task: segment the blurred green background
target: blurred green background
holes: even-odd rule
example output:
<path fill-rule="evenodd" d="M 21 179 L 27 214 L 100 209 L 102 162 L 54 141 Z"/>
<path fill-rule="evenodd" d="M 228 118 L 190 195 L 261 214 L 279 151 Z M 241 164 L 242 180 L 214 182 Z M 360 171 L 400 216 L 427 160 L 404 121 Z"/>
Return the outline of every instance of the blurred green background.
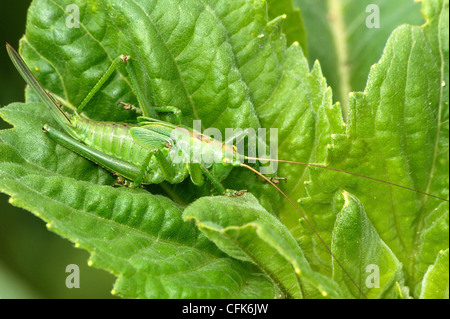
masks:
<path fill-rule="evenodd" d="M 76 249 L 72 243 L 47 230 L 44 222 L 27 211 L 11 206 L 8 202 L 9 196 L 0 193 L 0 299 L 11 298 L 112 298 L 111 292 L 115 277 L 103 270 L 92 268 L 87 265 L 89 254 L 84 250 Z M 3 43 L 8 42 L 18 49 L 19 39 L 24 35 L 27 9 L 32 0 L 7 1 L 1 0 L 0 5 L 0 69 L 0 108 L 13 102 L 23 102 L 25 84 L 10 61 Z M 68 264 L 75 264 L 79 266 L 80 272 L 80 288 L 67 288 L 65 284 L 68 275 L 65 271 Z M 11 127 L 0 119 L 0 129 Z"/>

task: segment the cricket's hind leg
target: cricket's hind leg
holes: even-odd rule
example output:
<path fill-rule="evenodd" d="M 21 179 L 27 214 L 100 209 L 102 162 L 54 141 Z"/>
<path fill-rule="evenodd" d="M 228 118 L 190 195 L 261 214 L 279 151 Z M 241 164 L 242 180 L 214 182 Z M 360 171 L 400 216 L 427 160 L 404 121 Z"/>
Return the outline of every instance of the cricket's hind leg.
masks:
<path fill-rule="evenodd" d="M 119 176 L 123 177 L 124 179 L 135 180 L 134 185 L 139 186 L 143 175 L 143 167 L 139 167 L 130 163 L 101 152 L 57 130 L 47 125 L 45 125 L 42 130 L 54 141 L 70 150 L 102 167 L 107 170 L 112 172 Z"/>

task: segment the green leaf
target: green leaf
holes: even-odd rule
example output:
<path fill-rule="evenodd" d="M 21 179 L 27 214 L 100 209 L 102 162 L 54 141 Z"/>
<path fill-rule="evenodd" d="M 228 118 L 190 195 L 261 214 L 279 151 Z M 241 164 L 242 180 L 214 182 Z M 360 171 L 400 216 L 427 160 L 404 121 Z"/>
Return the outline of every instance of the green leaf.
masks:
<path fill-rule="evenodd" d="M 310 292 L 306 291 L 304 285 L 307 284 L 318 289 L 321 295 L 337 298 L 342 297 L 339 287 L 328 278 L 312 270 L 295 240 L 285 226 L 276 218 L 265 210 L 252 195 L 247 194 L 243 196 L 234 198 L 226 197 L 205 197 L 198 200 L 191 205 L 183 212 L 183 218 L 187 220 L 195 220 L 200 230 L 222 250 L 229 255 L 240 260 L 252 262 L 261 268 L 277 285 L 280 290 L 289 298 L 296 298 L 307 297 Z"/>
<path fill-rule="evenodd" d="M 378 234 L 368 218 L 361 203 L 352 195 L 348 193 L 343 193 L 344 203 L 342 208 L 337 217 L 333 233 L 332 248 L 333 253 L 349 273 L 351 277 L 358 285 L 362 289 L 365 296 L 370 299 L 381 298 L 396 298 L 397 286 L 403 286 L 404 281 L 401 263 L 397 259 L 395 255 L 383 241 Z M 347 297 L 358 298 L 362 297 L 359 291 L 344 272 L 334 259 L 333 262 L 333 277 L 337 282 L 342 282 L 341 287 L 345 287 L 345 292 Z"/>
<path fill-rule="evenodd" d="M 75 242 L 77 247 L 84 248 L 91 252 L 90 265 L 108 270 L 119 277 L 113 291 L 125 297 L 154 298 L 272 298 L 278 294 L 271 281 L 254 266 L 231 259 L 221 253 L 214 245 L 201 235 L 193 224 L 181 220 L 182 208 L 163 196 L 149 194 L 143 190 L 119 189 L 109 186 L 112 181 L 111 176 L 95 165 L 77 156 L 72 152 L 54 144 L 40 130 L 45 120 L 40 115 L 45 113 L 44 105 L 29 103 L 25 104 L 13 104 L 0 110 L 2 117 L 16 125 L 14 129 L 3 131 L 0 137 L 2 155 L 0 169 L 1 190 L 11 195 L 10 202 L 34 213 L 45 221 L 49 229 Z M 72 175 L 71 179 L 63 175 Z"/>
<path fill-rule="evenodd" d="M 187 125 L 193 119 L 201 119 L 204 126 L 215 126 L 223 129 L 230 126 L 255 127 L 259 125 L 247 85 L 236 65 L 236 55 L 240 54 L 240 65 L 256 50 L 266 55 L 272 51 L 270 45 L 275 38 L 278 46 L 284 43 L 279 24 L 268 24 L 266 4 L 243 1 L 224 6 L 224 2 L 201 3 L 172 1 L 164 3 L 109 1 L 34 1 L 29 11 L 27 32 L 21 43 L 21 54 L 46 88 L 53 92 L 69 105 L 78 105 L 113 59 L 121 53 L 130 54 L 137 64 L 138 77 L 153 105 L 173 105 L 182 109 Z M 15 125 L 15 129 L 2 133 L 2 169 L 1 190 L 13 196 L 12 202 L 36 213 L 52 225 L 52 229 L 99 256 L 97 251 L 103 242 L 90 239 L 91 234 L 86 230 L 80 234 L 78 222 L 86 222 L 93 217 L 83 210 L 79 221 L 66 220 L 56 224 L 54 214 L 75 209 L 61 200 L 49 212 L 42 198 L 61 196 L 77 207 L 83 207 L 83 198 L 72 197 L 72 189 L 92 189 L 112 201 L 122 192 L 134 202 L 136 194 L 131 190 L 113 190 L 99 185 L 111 185 L 113 180 L 110 174 L 46 139 L 41 132 L 41 125 L 53 122 L 40 104 L 30 104 L 12 105 L 2 111 L 2 116 Z M 205 256 L 201 251 L 196 270 L 182 280 L 178 277 L 171 283 L 163 268 L 159 274 L 148 268 L 140 272 L 130 270 L 125 262 L 99 257 L 93 264 L 111 271 L 119 276 L 115 289 L 120 295 L 139 297 L 275 297 L 279 292 L 272 282 L 255 267 L 226 257 L 213 246 Z M 133 122 L 135 117 L 113 105 L 119 101 L 137 103 L 128 79 L 122 67 L 94 98 L 86 109 L 87 116 L 97 119 Z M 186 242 L 174 242 L 172 248 L 176 247 L 180 257 L 170 261 L 184 263 L 188 269 L 193 262 L 184 259 L 192 243 L 197 241 L 194 226 L 190 224 L 191 236 Z M 70 29 L 65 25 L 69 15 L 65 10 L 68 4 L 76 4 L 80 9 L 80 28 Z M 111 256 L 135 252 L 137 258 L 150 258 L 136 252 L 142 244 L 124 248 L 113 246 L 104 249 Z M 36 185 L 43 176 L 49 178 L 58 190 L 48 195 Z M 200 274 L 202 263 L 216 253 L 225 258 L 207 269 L 208 275 Z M 146 193 L 148 199 L 149 219 L 154 215 L 153 206 L 160 198 Z M 193 280 L 192 290 L 179 291 L 190 275 Z M 169 201 L 163 210 L 176 210 L 181 214 L 182 207 Z M 158 286 L 158 280 L 146 280 L 147 276 L 160 276 L 169 281 Z M 149 237 L 146 243 L 150 251 L 159 237 Z M 165 222 L 169 225 L 180 223 L 175 213 Z M 166 186 L 164 191 L 176 198 L 176 191 Z M 173 255 L 174 251 L 169 245 L 163 253 Z M 124 208 L 113 206 L 112 216 Z M 33 94 L 27 94 L 27 101 L 35 101 Z M 175 227 L 167 236 L 177 236 Z M 102 210 L 93 207 L 92 215 Z M 262 31 L 268 35 L 264 38 L 258 37 Z M 252 32 L 245 29 L 250 21 Z M 199 288 L 206 279 L 209 284 Z M 122 232 L 120 238 L 129 236 Z M 81 243 L 80 235 L 85 236 Z"/>
<path fill-rule="evenodd" d="M 424 27 L 403 26 L 394 31 L 388 42 L 381 60 L 372 70 L 364 93 L 354 95 L 350 101 L 349 124 L 348 134 L 351 145 L 346 156 L 339 154 L 340 158 L 346 158 L 348 170 L 378 177 L 399 184 L 430 193 L 443 198 L 448 198 L 449 180 L 448 131 L 448 85 L 448 62 L 448 1 L 424 1 L 423 10 L 428 22 Z M 409 284 L 412 289 L 423 275 L 422 256 L 418 251 L 423 242 L 421 239 L 422 233 L 432 226 L 425 219 L 436 210 L 443 215 L 448 214 L 448 204 L 440 200 L 392 187 L 374 187 L 368 183 L 358 183 L 359 190 L 355 192 L 351 190 L 364 204 L 366 211 L 383 239 L 395 253 L 406 269 Z M 448 235 L 446 239 L 428 248 L 436 255 L 439 250 L 448 248 Z M 353 156 L 363 151 L 367 160 L 362 162 Z M 442 237 L 448 234 L 448 226 L 443 229 Z M 336 147 L 335 154 L 340 152 Z M 382 213 L 390 211 L 389 215 Z"/>
<path fill-rule="evenodd" d="M 342 101 L 345 108 L 348 100 L 348 94 L 353 91 L 360 91 L 364 89 L 371 65 L 378 61 L 383 51 L 386 41 L 393 30 L 403 23 L 417 25 L 422 24 L 424 20 L 420 13 L 420 4 L 411 0 L 399 0 L 395 1 L 385 0 L 362 1 L 326 0 L 293 0 L 295 6 L 302 10 L 307 37 L 310 64 L 312 65 L 317 58 L 320 62 L 329 85 L 333 88 L 334 101 Z M 379 28 L 372 26 L 375 5 L 379 10 Z M 367 19 L 369 23 L 369 28 L 366 23 Z"/>
<path fill-rule="evenodd" d="M 449 189 L 448 71 L 448 1 L 423 1 L 423 11 L 428 22 L 422 26 L 401 26 L 392 33 L 379 63 L 372 67 L 365 92 L 353 94 L 350 99 L 348 123 L 342 126 L 344 133 L 333 129 L 325 140 L 326 155 L 318 161 L 332 167 L 402 185 L 448 199 Z M 417 298 L 417 287 L 428 266 L 433 263 L 437 253 L 448 248 L 448 202 L 396 187 L 340 173 L 311 168 L 308 176 L 281 174 L 298 182 L 297 186 L 306 181 L 306 195 L 302 199 L 303 189 L 290 189 L 287 193 L 292 198 L 301 198 L 302 208 L 320 231 L 326 241 L 330 240 L 337 209 L 334 200 L 334 192 L 346 190 L 356 196 L 363 204 L 366 212 L 377 232 L 403 265 L 405 273 L 405 284 Z M 307 227 L 303 230 L 294 223 L 297 213 L 286 205 L 281 216 L 289 228 L 303 243 L 302 248 L 307 258 L 312 261 L 315 256 L 315 266 L 327 272 L 328 254 L 311 234 Z M 291 155 L 290 159 L 308 161 Z M 282 166 L 279 172 L 285 172 Z"/>
<path fill-rule="evenodd" d="M 35 0 L 29 10 L 26 33 L 21 42 L 21 53 L 44 87 L 57 95 L 71 107 L 78 105 L 118 54 L 130 54 L 135 63 L 138 80 L 152 106 L 172 105 L 182 110 L 186 126 L 191 126 L 194 119 L 202 119 L 202 128 L 215 127 L 222 131 L 229 127 L 278 129 L 279 159 L 319 163 L 416 188 L 448 199 L 448 1 L 423 1 L 426 23 L 423 27 L 403 26 L 394 31 L 378 64 L 371 70 L 365 91 L 352 96 L 349 103 L 348 122 L 344 122 L 340 103 L 333 104 L 333 96 L 318 61 L 310 68 L 298 42 L 287 46 L 283 19 L 275 19 L 266 2 L 246 0 L 227 1 L 223 0 L 197 1 Z M 249 195 L 240 198 L 204 197 L 190 205 L 196 198 L 209 195 L 210 186 L 195 188 L 189 180 L 174 186 L 165 183 L 142 190 L 113 189 L 111 174 L 50 141 L 40 130 L 44 123 L 56 124 L 31 92 L 27 92 L 27 104 L 11 104 L 0 112 L 16 128 L 0 132 L 0 190 L 12 196 L 12 202 L 33 212 L 49 223 L 51 229 L 91 251 L 93 265 L 109 270 L 119 277 L 114 290 L 126 297 L 180 298 L 211 297 L 273 298 L 282 292 L 291 297 L 318 297 L 317 291 L 328 293 L 330 297 L 355 296 L 344 276 L 332 282 L 332 256 L 298 213 L 270 184 L 259 181 L 252 172 L 237 167 L 224 182 L 229 189 L 248 189 L 257 199 Z M 396 260 L 403 264 L 402 274 L 388 272 L 382 292 L 369 295 L 375 297 L 407 296 L 408 289 L 418 298 L 424 273 L 435 260 L 437 252 L 448 248 L 448 205 L 438 200 L 397 188 L 323 169 L 280 163 L 277 175 L 288 179 L 281 187 L 293 201 L 300 203 L 302 211 L 330 248 L 332 238 L 343 238 L 335 227 L 336 215 L 342 208 L 334 193 L 347 190 L 357 197 L 367 213 L 365 228 L 385 252 L 377 261 L 398 266 Z M 114 105 L 119 101 L 137 103 L 125 69 L 121 67 L 86 107 L 86 115 L 93 119 L 135 123 L 136 116 Z M 68 28 L 65 23 L 70 16 L 66 9 L 69 3 L 80 7 L 80 28 Z M 244 252 L 236 248 L 229 238 L 239 239 L 239 243 L 261 248 Z M 194 216 L 202 230 L 181 218 L 185 207 L 190 216 Z M 206 204 L 215 206 L 224 216 L 210 216 Z M 308 40 L 318 38 L 321 33 L 309 30 Z M 385 44 L 380 40 L 374 43 L 380 53 Z M 392 285 L 392 277 L 400 281 L 403 275 L 404 283 Z M 273 270 L 277 266 L 286 271 L 278 274 Z M 307 16 L 307 5 L 301 5 L 302 11 Z M 322 50 L 330 55 L 333 61 L 333 50 Z M 369 256 L 361 255 L 357 259 L 370 260 Z M 300 269 L 303 276 L 298 277 L 294 269 Z M 149 222 L 141 225 L 138 216 Z M 268 258 L 270 252 L 275 253 L 275 260 Z"/>
<path fill-rule="evenodd" d="M 428 299 L 449 299 L 449 248 L 444 251 L 440 251 L 438 255 L 434 264 L 428 268 L 423 280 L 422 285 L 422 290 L 419 298 Z"/>

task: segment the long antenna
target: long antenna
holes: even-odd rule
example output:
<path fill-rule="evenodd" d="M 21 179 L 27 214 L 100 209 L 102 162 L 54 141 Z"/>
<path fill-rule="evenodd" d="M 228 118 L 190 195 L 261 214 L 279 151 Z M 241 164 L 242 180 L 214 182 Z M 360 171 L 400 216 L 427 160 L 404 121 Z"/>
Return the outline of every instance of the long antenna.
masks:
<path fill-rule="evenodd" d="M 449 200 L 444 198 L 439 197 L 428 193 L 411 188 L 401 185 L 375 178 L 356 173 L 351 172 L 340 169 L 330 167 L 322 165 L 309 163 L 299 162 L 286 160 L 272 159 L 249 157 L 245 156 L 245 159 L 258 160 L 264 161 L 265 160 L 274 162 L 278 162 L 296 164 L 307 166 L 314 167 L 322 168 L 351 175 L 379 182 L 405 189 L 424 195 L 438 199 L 444 201 L 449 202 Z"/>
<path fill-rule="evenodd" d="M 361 289 L 356 283 L 340 262 L 313 226 L 303 213 L 285 193 L 272 181 L 268 178 L 253 168 L 245 164 L 240 163 L 240 166 L 248 169 L 252 171 L 263 178 L 279 191 L 292 205 L 299 213 L 321 242 L 331 255 L 333 259 L 337 262 L 343 271 L 351 281 L 365 299 L 367 298 Z"/>

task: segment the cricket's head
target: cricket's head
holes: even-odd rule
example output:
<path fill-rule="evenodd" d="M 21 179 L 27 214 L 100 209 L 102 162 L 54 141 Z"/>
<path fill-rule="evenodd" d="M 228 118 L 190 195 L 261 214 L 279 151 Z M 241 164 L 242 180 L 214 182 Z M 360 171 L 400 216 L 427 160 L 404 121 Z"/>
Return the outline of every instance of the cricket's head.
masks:
<path fill-rule="evenodd" d="M 237 166 L 241 166 L 242 162 L 242 159 L 246 158 L 243 155 L 239 154 L 235 145 L 229 145 L 224 143 L 223 145 L 222 143 L 222 151 L 223 155 L 222 164 L 225 166 L 230 166 L 228 165 L 239 167 Z"/>

